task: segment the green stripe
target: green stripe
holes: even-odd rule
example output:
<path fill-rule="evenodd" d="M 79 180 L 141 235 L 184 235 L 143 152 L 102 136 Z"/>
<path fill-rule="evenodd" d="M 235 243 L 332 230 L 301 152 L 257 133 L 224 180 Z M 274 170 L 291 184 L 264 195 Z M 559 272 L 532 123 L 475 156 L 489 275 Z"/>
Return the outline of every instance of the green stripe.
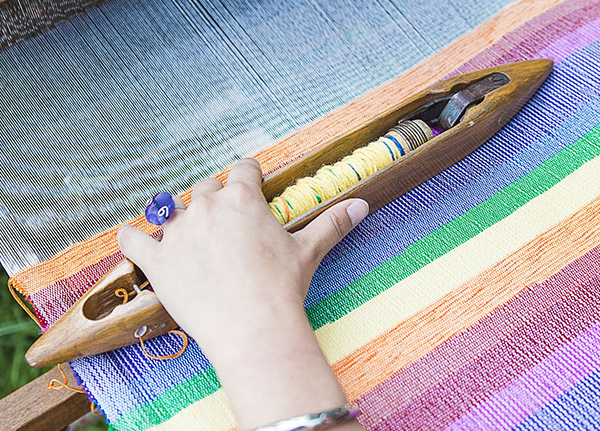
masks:
<path fill-rule="evenodd" d="M 558 153 L 520 179 L 501 190 L 485 201 L 407 247 L 403 252 L 307 309 L 307 314 L 314 329 L 319 328 L 342 317 L 441 256 L 474 237 L 486 229 L 509 215 L 528 202 L 551 188 L 586 163 L 600 155 L 600 126 L 597 126 L 583 137 Z M 213 393 L 221 387 L 212 368 L 202 374 L 178 385 L 148 404 L 135 408 L 113 423 L 111 429 L 127 430 L 140 424 L 148 428 L 170 418 L 187 406 Z"/>
<path fill-rule="evenodd" d="M 110 424 L 109 430 L 120 430 L 127 431 L 133 429 L 147 429 L 151 427 L 162 423 L 174 416 L 186 407 L 216 392 L 221 386 L 219 381 L 213 368 L 211 367 L 202 373 L 188 380 L 177 385 L 149 403 L 137 407 L 128 412 L 120 418 Z"/>
<path fill-rule="evenodd" d="M 342 317 L 375 297 L 395 284 L 413 274 L 431 262 L 477 235 L 486 229 L 509 215 L 534 198 L 548 190 L 584 164 L 600 155 L 600 125 L 570 146 L 564 149 L 525 176 L 504 188 L 485 201 L 407 247 L 403 252 L 344 287 L 324 298 L 307 309 L 307 314 L 312 326 L 315 330 Z"/>

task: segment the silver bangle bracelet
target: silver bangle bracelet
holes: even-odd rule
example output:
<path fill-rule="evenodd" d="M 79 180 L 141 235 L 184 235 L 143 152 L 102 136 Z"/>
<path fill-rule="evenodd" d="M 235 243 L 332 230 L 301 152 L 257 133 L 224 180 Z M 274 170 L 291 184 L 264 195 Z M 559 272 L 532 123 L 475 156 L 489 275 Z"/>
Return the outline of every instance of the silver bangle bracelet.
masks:
<path fill-rule="evenodd" d="M 269 425 L 263 426 L 255 429 L 252 431 L 297 431 L 320 430 L 355 419 L 360 413 L 359 409 L 354 405 L 349 403 L 335 409 L 314 414 L 308 414 L 285 420 Z"/>

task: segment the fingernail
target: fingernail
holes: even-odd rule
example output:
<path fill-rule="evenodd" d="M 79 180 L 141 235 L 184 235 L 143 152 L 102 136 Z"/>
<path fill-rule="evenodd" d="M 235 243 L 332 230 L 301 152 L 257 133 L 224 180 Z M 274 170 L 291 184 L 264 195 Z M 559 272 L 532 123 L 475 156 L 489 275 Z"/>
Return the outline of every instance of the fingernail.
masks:
<path fill-rule="evenodd" d="M 369 207 L 367 202 L 363 200 L 358 199 L 348 206 L 346 210 L 352 222 L 352 225 L 355 226 L 363 220 L 367 216 L 369 211 Z"/>

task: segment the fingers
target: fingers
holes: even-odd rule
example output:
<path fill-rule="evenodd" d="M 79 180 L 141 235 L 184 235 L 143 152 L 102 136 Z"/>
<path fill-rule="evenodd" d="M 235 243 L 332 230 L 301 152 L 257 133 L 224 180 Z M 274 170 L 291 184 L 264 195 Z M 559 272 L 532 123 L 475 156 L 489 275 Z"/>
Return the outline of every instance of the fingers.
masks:
<path fill-rule="evenodd" d="M 181 216 L 187 207 L 181 198 L 177 195 L 173 195 L 173 199 L 175 204 L 175 208 L 170 216 L 165 223 L 161 225 L 162 228 L 165 233 L 170 230 L 174 220 Z"/>
<path fill-rule="evenodd" d="M 122 252 L 129 259 L 144 270 L 144 268 L 150 268 L 153 256 L 157 253 L 159 243 L 145 233 L 138 229 L 129 225 L 124 225 L 119 230 L 117 234 L 117 239 Z"/>
<path fill-rule="evenodd" d="M 252 158 L 244 158 L 239 161 L 232 169 L 228 177 L 227 184 L 243 183 L 251 186 L 260 188 L 262 184 L 262 173 L 259 162 Z"/>
<path fill-rule="evenodd" d="M 214 192 L 218 191 L 224 187 L 221 181 L 215 178 L 208 178 L 196 184 L 193 190 L 191 198 L 193 200 L 201 194 L 210 192 Z"/>
<path fill-rule="evenodd" d="M 176 195 L 172 196 L 176 206 L 175 211 L 179 210 L 182 211 L 186 209 L 186 206 L 180 196 Z"/>
<path fill-rule="evenodd" d="M 361 221 L 368 215 L 369 209 L 367 202 L 361 199 L 350 199 L 337 204 L 325 211 L 303 229 L 295 234 L 303 243 L 307 244 L 314 255 L 314 257 L 319 263 L 329 250 L 334 246 L 346 235 Z"/>

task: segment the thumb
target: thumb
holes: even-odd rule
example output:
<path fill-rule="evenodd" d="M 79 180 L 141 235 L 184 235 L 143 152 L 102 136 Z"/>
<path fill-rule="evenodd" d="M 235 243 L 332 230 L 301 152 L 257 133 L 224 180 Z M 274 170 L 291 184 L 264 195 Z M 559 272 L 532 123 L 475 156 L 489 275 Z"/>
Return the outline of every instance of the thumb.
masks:
<path fill-rule="evenodd" d="M 316 218 L 303 229 L 295 234 L 303 243 L 307 244 L 314 253 L 314 257 L 320 262 L 333 246 L 334 246 L 368 215 L 369 209 L 368 203 L 361 199 L 349 199 L 333 206 L 324 212 Z"/>
<path fill-rule="evenodd" d="M 145 268 L 151 267 L 151 261 L 157 252 L 159 243 L 154 239 L 142 231 L 130 225 L 124 225 L 119 230 L 117 234 L 117 238 L 119 246 L 124 255 L 145 272 Z"/>

